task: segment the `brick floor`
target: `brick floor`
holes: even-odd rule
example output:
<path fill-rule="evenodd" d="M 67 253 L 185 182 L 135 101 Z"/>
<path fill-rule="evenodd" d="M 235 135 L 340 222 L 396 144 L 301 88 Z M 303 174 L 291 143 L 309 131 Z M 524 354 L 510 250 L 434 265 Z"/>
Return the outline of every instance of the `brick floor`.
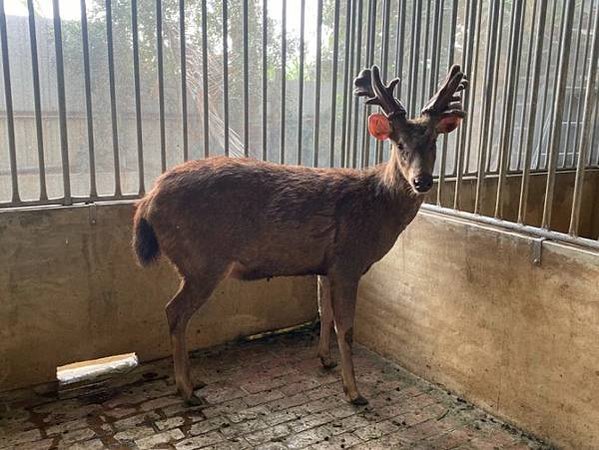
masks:
<path fill-rule="evenodd" d="M 412 375 L 399 367 L 360 346 L 355 347 L 355 361 L 359 383 L 370 404 L 364 407 L 355 407 L 345 402 L 342 393 L 339 368 L 329 371 L 321 370 L 316 353 L 316 334 L 312 329 L 287 335 L 267 338 L 195 353 L 191 359 L 195 376 L 210 383 L 201 391 L 207 405 L 187 408 L 175 394 L 170 359 L 144 364 L 126 374 L 121 374 L 83 386 L 57 391 L 48 386 L 0 394 L 0 449 L 38 449 L 61 448 L 98 449 L 104 448 L 237 449 L 246 448 L 269 449 L 307 448 L 314 449 L 378 449 L 401 448 L 424 449 L 539 449 L 548 447 L 489 416 L 465 402 Z"/>

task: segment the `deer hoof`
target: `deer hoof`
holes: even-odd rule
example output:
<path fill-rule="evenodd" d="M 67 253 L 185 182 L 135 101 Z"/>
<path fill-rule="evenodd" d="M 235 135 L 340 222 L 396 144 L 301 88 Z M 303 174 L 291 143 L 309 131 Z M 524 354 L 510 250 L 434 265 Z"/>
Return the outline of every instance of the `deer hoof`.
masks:
<path fill-rule="evenodd" d="M 359 406 L 363 406 L 368 404 L 368 400 L 361 395 L 357 394 L 359 395 L 355 398 L 354 399 L 350 399 L 350 402 L 354 405 Z"/>
<path fill-rule="evenodd" d="M 185 404 L 188 406 L 197 406 L 206 405 L 206 401 L 201 397 L 194 393 L 188 397 L 184 399 Z"/>
<path fill-rule="evenodd" d="M 208 384 L 202 381 L 199 381 L 194 384 L 194 390 L 198 390 L 204 388 Z"/>
<path fill-rule="evenodd" d="M 323 368 L 329 370 L 334 368 L 337 366 L 337 362 L 332 359 L 329 357 L 320 357 L 321 365 L 322 363 Z"/>

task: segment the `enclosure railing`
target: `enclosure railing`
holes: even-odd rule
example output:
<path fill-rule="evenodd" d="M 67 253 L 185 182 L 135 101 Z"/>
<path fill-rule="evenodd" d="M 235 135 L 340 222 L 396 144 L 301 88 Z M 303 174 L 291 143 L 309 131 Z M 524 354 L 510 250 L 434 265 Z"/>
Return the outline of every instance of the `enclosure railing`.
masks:
<path fill-rule="evenodd" d="M 415 116 L 452 62 L 461 63 L 471 82 L 464 99 L 468 116 L 459 131 L 440 139 L 436 170 L 437 186 L 428 208 L 450 209 L 480 219 L 502 221 L 529 231 L 596 247 L 594 231 L 580 233 L 581 207 L 591 179 L 599 185 L 599 140 L 597 63 L 599 54 L 599 0 L 570 0 L 507 2 L 498 0 L 344 0 L 97 0 L 53 0 L 13 2 L 0 1 L 0 34 L 3 78 L 0 128 L 6 140 L 0 153 L 0 207 L 11 207 L 135 198 L 141 196 L 159 173 L 182 161 L 216 155 L 247 156 L 284 163 L 360 168 L 385 161 L 390 145 L 372 140 L 364 122 L 371 109 L 352 95 L 352 80 L 362 68 L 377 63 L 387 78 L 400 77 L 397 94 Z M 573 184 L 566 203 L 556 204 L 556 180 L 569 177 Z M 567 231 L 554 224 L 551 213 L 565 204 L 570 211 Z M 506 196 L 517 189 L 517 209 L 506 212 Z M 531 180 L 545 185 L 540 196 L 531 195 Z M 531 209 L 541 209 L 540 218 L 529 219 Z M 591 204 L 599 190 L 587 196 Z"/>

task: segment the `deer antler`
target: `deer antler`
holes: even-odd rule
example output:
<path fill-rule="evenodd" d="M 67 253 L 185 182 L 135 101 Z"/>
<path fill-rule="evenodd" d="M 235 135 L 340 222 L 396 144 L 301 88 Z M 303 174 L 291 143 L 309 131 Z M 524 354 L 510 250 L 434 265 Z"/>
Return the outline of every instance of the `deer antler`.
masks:
<path fill-rule="evenodd" d="M 461 97 L 456 93 L 465 89 L 468 85 L 468 80 L 462 72 L 459 65 L 453 65 L 450 69 L 444 81 L 439 89 L 421 110 L 421 114 L 425 114 L 440 119 L 451 116 L 463 118 L 466 114 L 461 105 Z"/>
<path fill-rule="evenodd" d="M 387 117 L 391 118 L 394 116 L 406 116 L 406 110 L 399 100 L 395 98 L 393 92 L 397 84 L 400 80 L 397 78 L 393 80 L 386 86 L 381 79 L 379 69 L 376 65 L 372 65 L 372 69 L 366 69 L 362 70 L 354 81 L 355 88 L 354 95 L 359 96 L 367 96 L 366 104 L 371 105 L 380 105 Z"/>

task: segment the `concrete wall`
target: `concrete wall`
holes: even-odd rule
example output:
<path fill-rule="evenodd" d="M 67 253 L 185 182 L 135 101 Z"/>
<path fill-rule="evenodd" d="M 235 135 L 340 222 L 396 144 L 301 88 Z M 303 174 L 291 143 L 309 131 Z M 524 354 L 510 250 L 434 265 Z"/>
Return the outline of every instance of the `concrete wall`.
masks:
<path fill-rule="evenodd" d="M 0 391 L 54 380 L 57 365 L 135 351 L 142 361 L 171 355 L 166 320 L 163 307 L 178 288 L 178 280 L 172 267 L 164 262 L 150 269 L 141 269 L 135 263 L 130 246 L 131 204 L 122 204 L 86 206 L 0 212 Z M 220 286 L 211 301 L 195 317 L 190 326 L 189 335 L 191 348 L 212 346 L 242 336 L 299 324 L 316 317 L 315 280 L 308 277 L 246 283 L 228 280 Z"/>
<path fill-rule="evenodd" d="M 410 370 L 451 390 L 494 413 L 565 448 L 588 449 L 599 447 L 599 254 L 550 242 L 543 243 L 541 264 L 537 266 L 531 263 L 531 241 L 528 237 L 422 211 L 387 256 L 370 270 L 360 284 L 356 329 L 357 340 L 400 363 Z"/>

